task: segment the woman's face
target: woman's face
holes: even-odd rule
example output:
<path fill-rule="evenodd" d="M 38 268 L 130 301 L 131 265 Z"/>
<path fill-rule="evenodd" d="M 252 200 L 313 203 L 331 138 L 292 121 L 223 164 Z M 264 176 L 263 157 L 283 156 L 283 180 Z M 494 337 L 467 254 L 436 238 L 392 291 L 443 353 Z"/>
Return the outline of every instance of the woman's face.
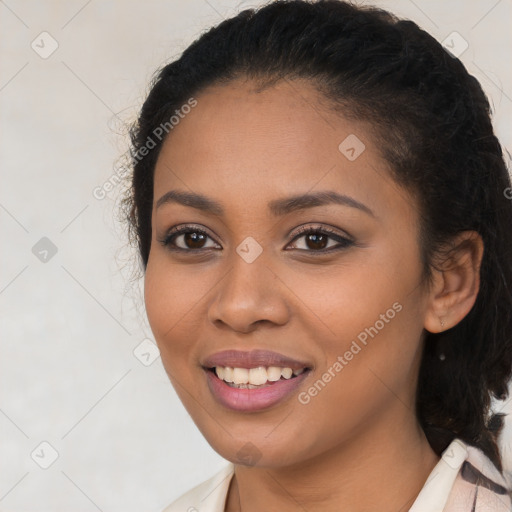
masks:
<path fill-rule="evenodd" d="M 163 146 L 155 170 L 151 247 L 145 280 L 145 298 L 148 317 L 168 376 L 193 420 L 214 449 L 231 462 L 274 467 L 299 463 L 366 436 L 377 443 L 399 432 L 400 426 L 414 418 L 414 401 L 426 307 L 426 293 L 421 284 L 422 269 L 418 241 L 418 215 L 414 199 L 391 179 L 387 166 L 364 124 L 348 121 L 322 107 L 316 90 L 305 81 L 284 81 L 258 93 L 251 82 L 239 82 L 207 89 L 197 97 L 197 105 L 175 125 Z M 244 381 L 250 375 L 254 389 L 236 389 L 207 369 L 214 366 L 239 369 L 218 370 L 226 380 Z M 186 227 L 188 232 L 169 236 L 174 227 Z M 290 199 L 320 194 L 319 198 Z M 289 368 L 300 374 L 289 378 Z"/>

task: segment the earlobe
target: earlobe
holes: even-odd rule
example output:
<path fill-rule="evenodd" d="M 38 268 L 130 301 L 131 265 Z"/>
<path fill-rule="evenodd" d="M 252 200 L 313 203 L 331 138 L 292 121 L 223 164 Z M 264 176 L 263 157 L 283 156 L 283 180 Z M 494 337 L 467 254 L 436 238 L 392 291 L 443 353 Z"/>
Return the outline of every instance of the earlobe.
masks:
<path fill-rule="evenodd" d="M 483 239 L 476 231 L 465 231 L 459 233 L 443 253 L 438 255 L 435 266 L 432 270 L 433 274 L 429 291 L 427 308 L 425 314 L 424 328 L 429 332 L 436 333 L 452 328 L 460 322 L 471 310 L 477 298 L 480 282 L 480 270 L 484 249 Z"/>

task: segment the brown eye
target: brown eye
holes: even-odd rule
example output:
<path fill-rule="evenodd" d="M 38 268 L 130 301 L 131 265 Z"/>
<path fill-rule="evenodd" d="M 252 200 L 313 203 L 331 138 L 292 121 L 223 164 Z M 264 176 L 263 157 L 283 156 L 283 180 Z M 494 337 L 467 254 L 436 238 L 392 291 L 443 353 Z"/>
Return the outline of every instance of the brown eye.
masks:
<path fill-rule="evenodd" d="M 294 245 L 296 245 L 295 249 L 308 252 L 329 252 L 332 250 L 347 248 L 355 243 L 348 238 L 334 232 L 326 228 L 313 228 L 309 227 L 301 230 L 299 235 L 296 236 L 293 241 Z M 296 241 L 304 238 L 303 244 L 298 244 Z M 330 241 L 333 244 L 329 245 Z"/>
<path fill-rule="evenodd" d="M 311 249 L 324 249 L 327 245 L 329 237 L 323 234 L 313 233 L 305 235 L 306 246 Z"/>
<path fill-rule="evenodd" d="M 186 248 L 197 249 L 202 248 L 204 244 L 206 239 L 208 238 L 206 234 L 195 232 L 189 232 L 182 235 L 184 244 L 185 244 Z"/>
<path fill-rule="evenodd" d="M 216 248 L 217 245 L 205 231 L 189 226 L 170 230 L 171 231 L 164 239 L 160 241 L 162 245 L 166 246 L 171 250 L 194 251 L 202 250 L 203 249 Z M 208 245 L 208 240 L 211 240 L 212 244 Z"/>

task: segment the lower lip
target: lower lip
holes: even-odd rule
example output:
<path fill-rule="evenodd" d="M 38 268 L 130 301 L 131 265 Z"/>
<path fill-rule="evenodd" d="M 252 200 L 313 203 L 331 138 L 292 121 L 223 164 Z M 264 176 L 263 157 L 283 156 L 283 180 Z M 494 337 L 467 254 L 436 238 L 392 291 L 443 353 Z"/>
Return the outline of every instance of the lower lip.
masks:
<path fill-rule="evenodd" d="M 249 412 L 262 410 L 276 404 L 292 394 L 301 384 L 309 372 L 308 370 L 293 378 L 287 379 L 283 379 L 270 383 L 262 388 L 248 389 L 240 389 L 231 387 L 217 376 L 214 372 L 206 370 L 208 385 L 210 390 L 219 403 L 230 409 L 238 411 Z"/>

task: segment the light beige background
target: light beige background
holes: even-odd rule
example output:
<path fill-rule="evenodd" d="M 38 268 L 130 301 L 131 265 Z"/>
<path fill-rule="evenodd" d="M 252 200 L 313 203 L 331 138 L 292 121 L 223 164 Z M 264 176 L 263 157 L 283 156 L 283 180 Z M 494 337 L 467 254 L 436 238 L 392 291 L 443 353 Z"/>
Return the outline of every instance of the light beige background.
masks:
<path fill-rule="evenodd" d="M 68 0 L 0 0 L 0 167 L 1 177 L 0 200 L 1 255 L 0 260 L 0 511 L 30 511 L 119 512 L 158 511 L 193 485 L 207 478 L 227 463 L 208 446 L 177 399 L 158 357 L 149 366 L 145 338 L 151 339 L 138 286 L 127 281 L 129 266 L 122 270 L 133 253 L 121 250 L 126 243 L 122 229 L 113 217 L 119 186 L 99 201 L 92 192 L 112 177 L 115 159 L 126 149 L 125 123 L 133 120 L 145 95 L 152 72 L 166 61 L 176 57 L 202 30 L 243 8 L 263 3 L 231 0 Z M 374 3 L 415 21 L 441 41 L 456 30 L 470 45 L 460 58 L 481 82 L 495 106 L 495 127 L 504 145 L 511 149 L 512 80 L 510 62 L 512 0 L 378 0 Z M 512 472 L 512 421 L 501 443 L 508 471 Z M 58 250 L 53 256 L 47 242 L 38 242 L 46 236 Z M 58 457 L 46 470 L 40 466 L 49 464 L 54 450 Z M 59 44 L 55 52 L 47 57 L 52 44 Z M 496 406 L 512 412 L 509 403 Z"/>

